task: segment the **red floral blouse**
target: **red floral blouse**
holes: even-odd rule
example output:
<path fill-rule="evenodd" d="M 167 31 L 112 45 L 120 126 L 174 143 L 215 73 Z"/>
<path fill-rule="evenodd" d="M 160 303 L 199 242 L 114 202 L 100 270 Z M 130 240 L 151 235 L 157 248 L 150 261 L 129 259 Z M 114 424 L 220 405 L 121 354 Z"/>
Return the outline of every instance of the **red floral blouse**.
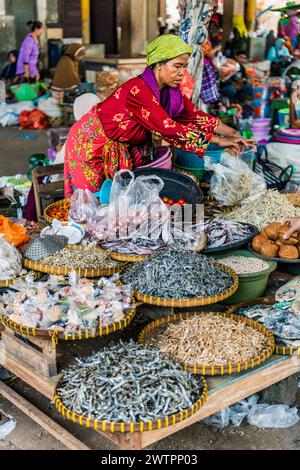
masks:
<path fill-rule="evenodd" d="M 143 79 L 138 77 L 128 81 L 99 106 L 99 116 L 105 133 L 108 138 L 114 140 L 132 145 L 139 144 L 145 141 L 149 132 L 162 137 L 173 146 L 197 153 L 200 157 L 204 154 L 216 128 L 221 121 L 195 108 L 189 99 L 184 96 L 184 110 L 182 114 L 174 120 L 164 111 L 151 89 Z"/>

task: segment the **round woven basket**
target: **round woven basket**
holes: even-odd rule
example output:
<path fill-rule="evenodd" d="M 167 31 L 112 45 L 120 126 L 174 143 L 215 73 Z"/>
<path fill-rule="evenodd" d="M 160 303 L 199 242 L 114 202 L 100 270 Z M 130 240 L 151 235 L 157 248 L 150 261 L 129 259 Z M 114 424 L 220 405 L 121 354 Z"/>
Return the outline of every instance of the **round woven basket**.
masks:
<path fill-rule="evenodd" d="M 123 265 L 114 268 L 96 269 L 92 268 L 88 269 L 75 269 L 57 266 L 45 264 L 46 263 L 33 261 L 23 257 L 23 266 L 29 269 L 47 274 L 56 275 L 61 275 L 66 276 L 71 273 L 75 271 L 79 276 L 86 278 L 91 278 L 108 277 L 118 273 L 119 272 L 124 269 L 125 266 Z M 76 250 L 83 250 L 86 248 L 84 246 L 76 245 L 68 245 L 68 249 L 69 248 Z M 95 250 L 104 251 L 100 248 L 95 248 Z"/>
<path fill-rule="evenodd" d="M 227 290 L 220 294 L 214 296 L 208 297 L 189 299 L 168 299 L 146 295 L 142 293 L 136 292 L 134 290 L 133 294 L 138 301 L 148 304 L 163 307 L 169 307 L 186 308 L 203 306 L 210 305 L 221 302 L 227 299 L 233 295 L 238 289 L 239 285 L 239 278 L 235 271 L 229 267 L 226 266 L 219 263 L 214 263 L 218 268 L 230 274 L 233 280 L 233 285 Z"/>
<path fill-rule="evenodd" d="M 43 216 L 46 221 L 51 224 L 52 223 L 54 219 L 60 220 L 62 222 L 66 222 L 69 220 L 67 219 L 62 219 L 58 217 L 53 216 L 52 213 L 53 209 L 65 209 L 69 212 L 70 204 L 70 199 L 64 199 L 59 201 L 58 201 L 47 206 L 44 212 Z"/>
<path fill-rule="evenodd" d="M 246 308 L 251 306 L 260 305 L 260 304 L 269 306 L 273 305 L 277 302 L 276 301 L 274 297 L 261 297 L 263 298 L 258 298 L 254 301 L 245 302 L 238 304 L 235 305 L 230 308 L 229 308 L 228 312 L 233 313 L 235 313 L 242 308 Z M 288 355 L 292 356 L 296 353 L 300 358 L 300 347 L 294 347 L 286 346 L 282 344 L 278 343 L 275 343 L 275 348 L 274 353 L 278 355 Z"/>
<path fill-rule="evenodd" d="M 181 422 L 187 419 L 193 415 L 203 406 L 206 401 L 207 395 L 207 385 L 204 378 L 200 376 L 199 381 L 202 385 L 202 390 L 201 395 L 197 401 L 193 406 L 181 412 L 169 416 L 165 418 L 152 421 L 145 423 L 146 422 L 134 423 L 135 422 L 125 423 L 111 422 L 94 420 L 77 414 L 64 406 L 61 397 L 57 394 L 54 398 L 55 405 L 59 413 L 64 417 L 82 426 L 98 431 L 114 433 L 118 432 L 121 433 L 139 433 L 156 430 L 169 427 Z"/>
<path fill-rule="evenodd" d="M 29 274 L 29 272 L 21 276 L 20 276 L 14 279 L 8 280 L 0 281 L 0 288 L 6 288 L 11 287 L 15 285 L 17 281 L 22 280 Z M 43 275 L 44 274 L 36 272 L 35 271 L 34 276 L 36 280 L 40 279 Z"/>
<path fill-rule="evenodd" d="M 107 254 L 113 259 L 117 261 L 124 262 L 134 263 L 141 262 L 145 261 L 149 256 L 150 255 L 138 255 L 122 254 L 114 252 L 111 252 L 107 251 Z"/>
<path fill-rule="evenodd" d="M 10 317 L 0 312 L 0 321 L 8 328 L 24 336 L 31 337 L 29 336 L 38 337 L 49 338 L 57 345 L 58 340 L 69 341 L 84 340 L 93 339 L 101 336 L 105 336 L 124 329 L 131 323 L 136 313 L 136 308 L 134 299 L 132 299 L 132 310 L 127 314 L 123 320 L 110 324 L 112 325 L 89 329 L 82 329 L 69 333 L 48 329 L 43 329 L 27 327 L 10 320 Z"/>
<path fill-rule="evenodd" d="M 260 365 L 268 359 L 274 353 L 275 344 L 273 335 L 261 324 L 252 320 L 230 313 L 214 313 L 214 314 L 240 322 L 244 323 L 248 326 L 261 332 L 267 337 L 269 342 L 267 351 L 262 352 L 259 356 L 254 357 L 250 360 L 236 363 L 229 363 L 225 365 L 200 365 L 185 363 L 180 364 L 185 370 L 194 374 L 207 375 L 211 376 L 218 375 L 234 374 L 239 373 L 242 371 L 248 370 Z M 139 343 L 145 347 L 147 336 L 152 334 L 156 330 L 166 325 L 188 319 L 194 316 L 205 316 L 210 312 L 195 312 L 193 313 L 186 313 L 173 315 L 153 322 L 147 325 L 141 332 L 139 336 Z"/>

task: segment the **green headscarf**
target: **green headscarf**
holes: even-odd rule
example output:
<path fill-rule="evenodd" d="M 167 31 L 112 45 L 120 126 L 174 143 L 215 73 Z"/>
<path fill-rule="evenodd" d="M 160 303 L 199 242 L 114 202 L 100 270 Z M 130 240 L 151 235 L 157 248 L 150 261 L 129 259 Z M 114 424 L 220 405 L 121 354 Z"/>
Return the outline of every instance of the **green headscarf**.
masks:
<path fill-rule="evenodd" d="M 149 44 L 146 51 L 147 53 L 147 66 L 153 65 L 157 63 L 173 59 L 181 55 L 186 54 L 192 55 L 192 48 L 183 41 L 180 37 L 175 35 L 170 34 L 160 36 Z"/>

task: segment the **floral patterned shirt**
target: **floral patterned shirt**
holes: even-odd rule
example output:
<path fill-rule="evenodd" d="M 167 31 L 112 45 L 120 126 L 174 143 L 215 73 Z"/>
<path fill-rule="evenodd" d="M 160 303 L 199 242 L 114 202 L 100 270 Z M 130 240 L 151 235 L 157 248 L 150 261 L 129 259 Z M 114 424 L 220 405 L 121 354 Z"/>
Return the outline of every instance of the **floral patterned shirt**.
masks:
<path fill-rule="evenodd" d="M 98 110 L 100 119 L 107 138 L 132 145 L 140 144 L 145 141 L 150 133 L 161 136 L 173 146 L 196 153 L 200 156 L 203 156 L 218 124 L 219 120 L 195 108 L 189 99 L 184 96 L 184 110 L 182 114 L 174 119 L 169 116 L 162 107 L 153 93 L 151 89 L 143 79 L 138 77 L 128 81 L 124 84 L 99 106 Z"/>

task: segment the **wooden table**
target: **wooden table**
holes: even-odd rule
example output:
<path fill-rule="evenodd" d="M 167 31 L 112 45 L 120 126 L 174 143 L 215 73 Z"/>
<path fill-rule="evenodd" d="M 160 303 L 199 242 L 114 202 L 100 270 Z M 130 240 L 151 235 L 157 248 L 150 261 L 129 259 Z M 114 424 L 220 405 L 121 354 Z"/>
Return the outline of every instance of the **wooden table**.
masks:
<path fill-rule="evenodd" d="M 300 358 L 296 353 L 294 357 L 284 356 L 273 356 L 263 365 L 255 369 L 237 375 L 207 378 L 209 391 L 206 404 L 194 415 L 188 419 L 167 428 L 141 433 L 113 433 L 100 431 L 99 433 L 123 450 L 139 450 L 165 438 L 245 398 L 266 388 L 290 376 L 300 372 Z M 29 416 L 41 426 L 70 448 L 87 448 L 64 429 L 59 430 L 59 426 L 53 421 L 13 391 L 0 382 L 0 393 Z M 56 380 L 39 376 L 33 371 L 29 374 L 27 369 L 26 374 L 19 361 L 15 361 L 10 357 L 6 357 L 2 350 L 0 357 L 0 364 L 22 379 L 39 392 L 51 399 L 53 392 L 53 387 Z"/>

